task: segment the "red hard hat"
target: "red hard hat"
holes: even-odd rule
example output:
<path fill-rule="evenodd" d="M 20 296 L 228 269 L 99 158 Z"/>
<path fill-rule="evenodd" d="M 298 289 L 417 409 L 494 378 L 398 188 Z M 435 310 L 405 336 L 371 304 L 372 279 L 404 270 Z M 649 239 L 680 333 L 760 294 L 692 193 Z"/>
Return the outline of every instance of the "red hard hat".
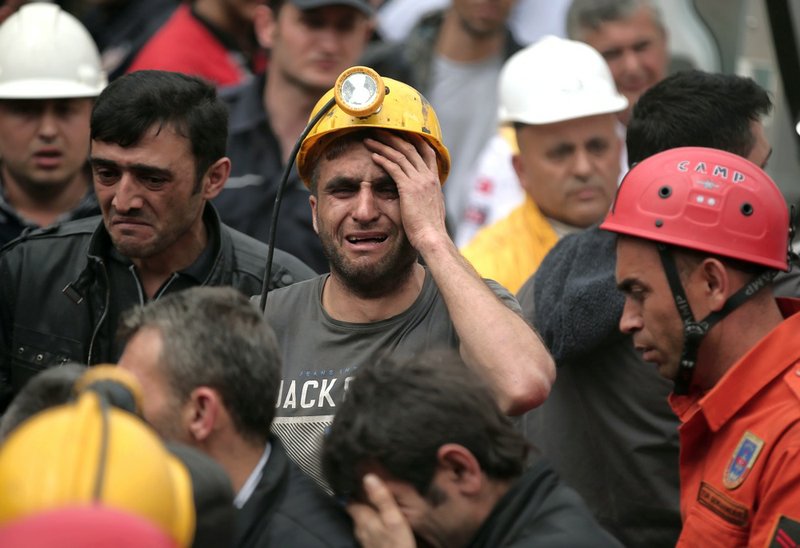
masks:
<path fill-rule="evenodd" d="M 788 208 L 781 192 L 773 180 L 756 165 L 740 156 L 714 149 L 695 147 L 686 147 L 667 150 L 646 159 L 632 168 L 621 183 L 613 206 L 600 228 L 609 231 L 705 252 L 781 270 L 788 270 L 789 231 L 790 224 Z"/>

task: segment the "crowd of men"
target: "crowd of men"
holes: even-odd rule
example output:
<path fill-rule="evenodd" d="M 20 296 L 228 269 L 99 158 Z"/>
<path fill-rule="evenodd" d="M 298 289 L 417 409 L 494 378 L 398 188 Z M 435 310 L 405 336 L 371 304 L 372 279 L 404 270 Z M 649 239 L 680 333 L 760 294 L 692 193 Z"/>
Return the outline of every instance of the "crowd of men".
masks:
<path fill-rule="evenodd" d="M 364 0 L 150 0 L 101 3 L 77 18 L 54 3 L 30 2 L 0 12 L 0 333 L 0 546 L 470 547 L 529 546 L 792 546 L 800 536 L 800 338 L 792 221 L 784 196 L 764 170 L 772 151 L 763 126 L 773 107 L 769 95 L 749 78 L 691 70 L 669 74 L 668 30 L 651 0 L 572 0 L 565 22 L 568 38 L 549 36 L 523 47 L 508 28 L 513 0 L 456 1 L 422 18 L 403 42 L 382 41 L 374 29 L 375 3 Z"/>

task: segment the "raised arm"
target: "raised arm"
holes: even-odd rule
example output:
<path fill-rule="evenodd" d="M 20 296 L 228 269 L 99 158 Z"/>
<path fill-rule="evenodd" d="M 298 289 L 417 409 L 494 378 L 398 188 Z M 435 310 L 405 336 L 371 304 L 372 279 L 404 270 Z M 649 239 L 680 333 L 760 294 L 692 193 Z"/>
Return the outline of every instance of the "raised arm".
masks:
<path fill-rule="evenodd" d="M 517 310 L 512 310 L 491 290 L 459 252 L 446 232 L 444 201 L 438 177 L 435 152 L 421 139 L 407 140 L 385 132 L 381 141 L 367 140 L 366 144 L 373 153 L 373 158 L 394 180 L 398 188 L 404 229 L 409 240 L 424 259 L 442 295 L 461 342 L 461 353 L 466 363 L 484 376 L 490 384 L 500 406 L 507 414 L 517 415 L 541 404 L 547 396 L 555 376 L 554 362 L 535 331 L 526 323 Z"/>

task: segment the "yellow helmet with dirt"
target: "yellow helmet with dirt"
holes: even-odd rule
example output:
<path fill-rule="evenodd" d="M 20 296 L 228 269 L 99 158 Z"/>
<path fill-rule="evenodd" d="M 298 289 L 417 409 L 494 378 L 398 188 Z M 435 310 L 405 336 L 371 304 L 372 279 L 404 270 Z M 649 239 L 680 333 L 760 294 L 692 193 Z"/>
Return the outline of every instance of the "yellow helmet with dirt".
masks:
<path fill-rule="evenodd" d="M 428 100 L 418 91 L 405 83 L 389 78 L 382 78 L 371 68 L 358 66 L 349 68 L 339 76 L 334 87 L 319 100 L 312 112 L 310 121 L 335 97 L 336 102 L 311 129 L 301 145 L 296 158 L 298 173 L 306 186 L 310 188 L 314 164 L 318 157 L 319 151 L 325 148 L 335 138 L 345 133 L 364 128 L 379 128 L 401 133 L 420 135 L 436 151 L 439 180 L 443 185 L 450 171 L 450 155 L 443 142 L 441 130 L 437 116 Z"/>

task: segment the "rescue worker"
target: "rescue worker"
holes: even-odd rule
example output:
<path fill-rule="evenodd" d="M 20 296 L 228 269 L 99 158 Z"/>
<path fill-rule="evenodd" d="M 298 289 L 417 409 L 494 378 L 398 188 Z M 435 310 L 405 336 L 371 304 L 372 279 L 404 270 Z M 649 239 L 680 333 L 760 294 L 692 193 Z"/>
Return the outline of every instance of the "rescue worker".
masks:
<path fill-rule="evenodd" d="M 669 403 L 680 420 L 680 458 L 682 531 L 677 545 L 757 546 L 800 541 L 800 500 L 797 495 L 800 480 L 800 340 L 795 336 L 800 325 L 799 301 L 774 299 L 770 282 L 779 270 L 788 270 L 789 212 L 779 188 L 759 167 L 737 155 L 713 149 L 685 147 L 659 153 L 634 166 L 621 185 L 617 198 L 601 229 L 616 233 L 616 281 L 626 300 L 619 325 L 622 332 L 632 335 L 633 345 L 645 361 L 654 364 L 661 376 L 675 381 Z"/>

